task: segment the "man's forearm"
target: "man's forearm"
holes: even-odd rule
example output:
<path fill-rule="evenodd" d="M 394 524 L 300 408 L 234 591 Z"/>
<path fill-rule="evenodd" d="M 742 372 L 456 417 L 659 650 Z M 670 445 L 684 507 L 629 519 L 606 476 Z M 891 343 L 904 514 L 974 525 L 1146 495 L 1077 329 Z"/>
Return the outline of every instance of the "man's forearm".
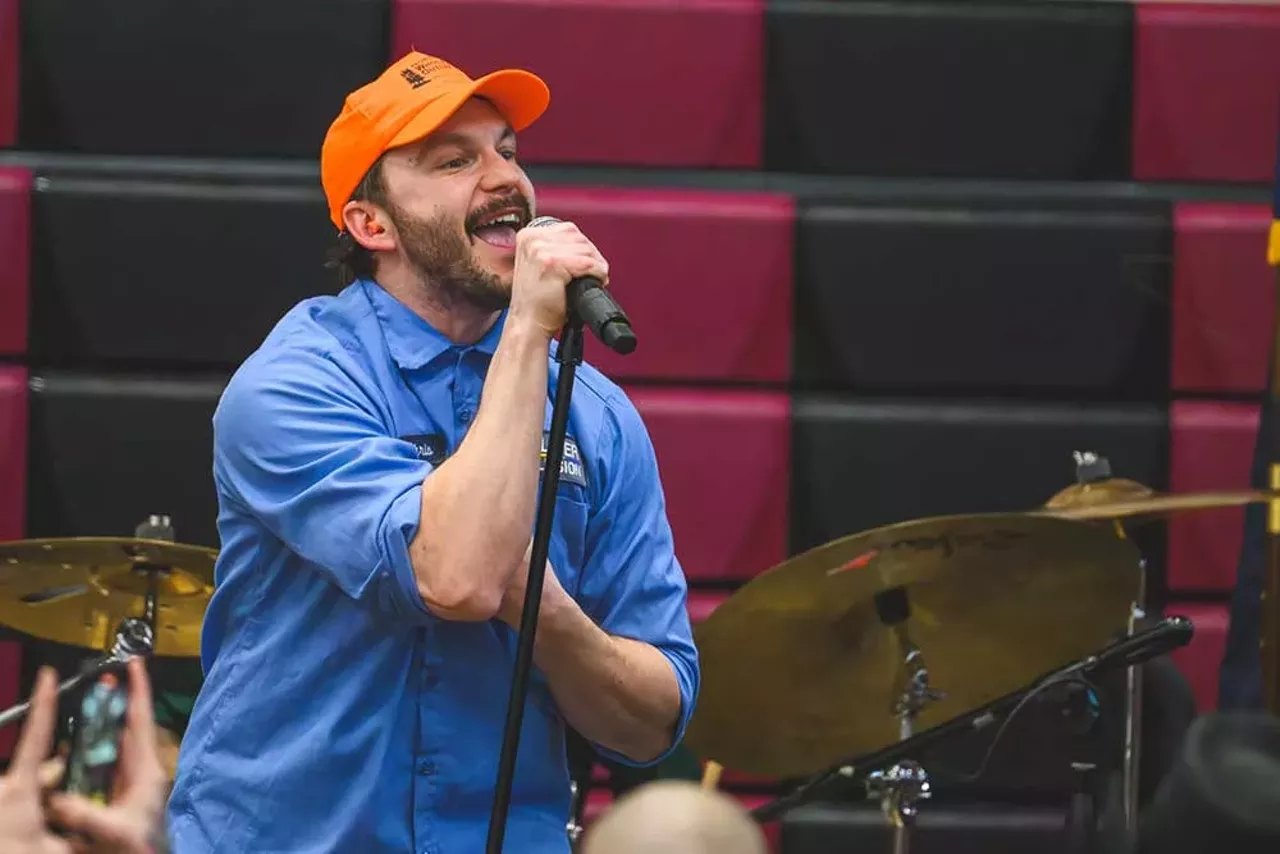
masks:
<path fill-rule="evenodd" d="M 681 709 L 681 694 L 675 672 L 664 654 L 651 645 L 636 640 L 609 635 L 593 623 L 568 596 L 542 604 L 534 653 L 534 664 L 546 675 L 553 695 L 567 722 L 586 738 L 641 763 L 657 757 L 670 746 Z"/>
<path fill-rule="evenodd" d="M 429 608 L 445 618 L 481 620 L 492 617 L 525 549 L 534 517 L 547 384 L 547 339 L 541 331 L 510 321 L 492 359 L 475 421 L 457 451 L 424 481 L 419 531 L 409 549 L 420 591 Z"/>

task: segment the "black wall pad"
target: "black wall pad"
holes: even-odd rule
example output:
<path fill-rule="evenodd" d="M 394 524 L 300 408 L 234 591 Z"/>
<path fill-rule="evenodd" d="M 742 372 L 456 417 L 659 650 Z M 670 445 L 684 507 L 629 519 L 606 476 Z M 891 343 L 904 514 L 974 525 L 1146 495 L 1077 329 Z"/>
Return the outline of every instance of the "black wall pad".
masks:
<path fill-rule="evenodd" d="M 226 379 L 175 380 L 151 378 L 117 378 L 54 374 L 37 375 L 31 382 L 28 486 L 28 531 L 30 537 L 105 536 L 133 536 L 134 527 L 152 513 L 170 514 L 179 541 L 217 548 L 216 501 L 212 479 L 212 414 Z"/>
<path fill-rule="evenodd" d="M 968 197 L 916 195 L 905 199 L 889 191 L 802 205 L 798 216 L 794 376 L 800 387 L 956 393 L 1082 394 L 1104 398 L 1162 398 L 1168 392 L 1171 223 L 1165 202 L 1110 199 L 994 196 L 975 189 Z"/>
<path fill-rule="evenodd" d="M 18 143 L 25 148 L 117 153 L 232 156 L 286 156 L 317 157 L 324 132 L 337 115 L 347 93 L 382 72 L 388 56 L 390 0 L 308 0 L 304 2 L 256 2 L 252 0 L 128 0 L 33 0 L 22 4 L 21 96 Z"/>
<path fill-rule="evenodd" d="M 1065 817 L 1065 810 L 1046 807 L 1015 807 L 1000 805 L 985 805 L 966 808 L 940 807 L 923 800 L 910 841 L 911 854 L 1025 854 L 1062 851 L 1061 833 Z M 780 839 L 782 851 L 803 854 L 840 854 L 849 851 L 892 851 L 892 830 L 874 803 L 851 805 L 816 805 L 797 808 L 782 820 Z"/>
<path fill-rule="evenodd" d="M 1024 404 L 990 401 L 954 402 L 858 400 L 800 396 L 793 401 L 792 508 L 792 550 L 799 551 L 851 533 L 919 517 L 960 513 L 1019 511 L 1035 507 L 1075 480 L 1073 450 L 1094 451 L 1109 457 L 1115 476 L 1131 478 L 1162 490 L 1167 480 L 1167 410 L 1161 406 L 1112 405 Z"/>
<path fill-rule="evenodd" d="M 81 179 L 49 173 L 36 180 L 33 195 L 32 311 L 30 352 L 36 365 L 80 367 L 114 363 L 233 367 L 252 351 L 282 315 L 301 298 L 340 290 L 335 272 L 324 268 L 324 255 L 334 236 L 318 187 L 307 182 L 137 179 Z"/>
<path fill-rule="evenodd" d="M 765 163 L 770 170 L 871 175 L 963 176 L 1056 179 L 1101 179 L 1127 177 L 1129 170 L 1132 60 L 1132 11 L 1128 3 L 1000 2 L 933 3 L 773 0 L 768 8 Z"/>

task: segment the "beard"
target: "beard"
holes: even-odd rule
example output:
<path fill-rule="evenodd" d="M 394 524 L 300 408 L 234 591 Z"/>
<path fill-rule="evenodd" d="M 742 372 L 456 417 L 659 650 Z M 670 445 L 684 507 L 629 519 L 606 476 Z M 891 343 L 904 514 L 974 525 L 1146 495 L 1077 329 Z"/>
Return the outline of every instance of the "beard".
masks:
<path fill-rule="evenodd" d="M 498 312 L 510 304 L 510 286 L 499 276 L 480 267 L 476 261 L 468 238 L 459 233 L 454 222 L 442 214 L 429 219 L 417 217 L 393 205 L 388 212 L 399 236 L 404 253 L 425 287 L 429 289 L 429 297 L 446 308 L 461 304 L 486 312 Z M 516 204 L 528 209 L 527 202 L 522 197 L 503 199 L 476 212 L 468 219 L 468 223 L 504 206 Z"/>

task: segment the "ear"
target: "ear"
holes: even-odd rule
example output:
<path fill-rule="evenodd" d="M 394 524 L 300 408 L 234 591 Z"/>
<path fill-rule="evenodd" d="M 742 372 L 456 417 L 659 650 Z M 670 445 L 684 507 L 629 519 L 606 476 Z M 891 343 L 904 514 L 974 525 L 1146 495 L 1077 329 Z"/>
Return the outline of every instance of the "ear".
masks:
<path fill-rule="evenodd" d="M 396 247 L 396 240 L 394 228 L 385 212 L 377 206 L 365 201 L 349 201 L 344 207 L 342 212 L 344 225 L 355 241 L 370 251 L 393 251 Z"/>

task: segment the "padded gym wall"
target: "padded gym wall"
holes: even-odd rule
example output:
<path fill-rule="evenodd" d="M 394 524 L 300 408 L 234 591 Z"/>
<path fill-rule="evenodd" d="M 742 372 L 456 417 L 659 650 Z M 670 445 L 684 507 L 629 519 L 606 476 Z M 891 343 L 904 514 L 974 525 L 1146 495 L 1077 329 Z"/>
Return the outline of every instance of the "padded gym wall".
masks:
<path fill-rule="evenodd" d="M 1122 179 L 1128 176 L 1132 18 L 1126 3 L 1068 4 L 1057 2 L 817 2 L 774 0 L 768 8 L 765 163 L 769 170 L 868 176 L 957 177 L 1062 180 Z"/>
<path fill-rule="evenodd" d="M 317 157 L 323 134 L 340 109 L 346 93 L 382 71 L 387 57 L 389 0 L 310 0 L 300 3 L 241 0 L 130 0 L 127 4 L 105 0 L 34 0 L 22 3 L 21 100 L 18 143 L 25 149 L 125 155 L 173 155 L 199 157 Z"/>
<path fill-rule="evenodd" d="M 757 167 L 761 157 L 764 0 L 699 0 L 636 2 L 553 0 L 520 5 L 498 0 L 393 0 L 392 54 L 399 57 L 412 48 L 445 56 L 474 76 L 502 67 L 525 67 L 545 78 L 552 91 L 551 105 L 543 118 L 520 140 L 521 156 L 526 162 L 697 167 Z"/>

